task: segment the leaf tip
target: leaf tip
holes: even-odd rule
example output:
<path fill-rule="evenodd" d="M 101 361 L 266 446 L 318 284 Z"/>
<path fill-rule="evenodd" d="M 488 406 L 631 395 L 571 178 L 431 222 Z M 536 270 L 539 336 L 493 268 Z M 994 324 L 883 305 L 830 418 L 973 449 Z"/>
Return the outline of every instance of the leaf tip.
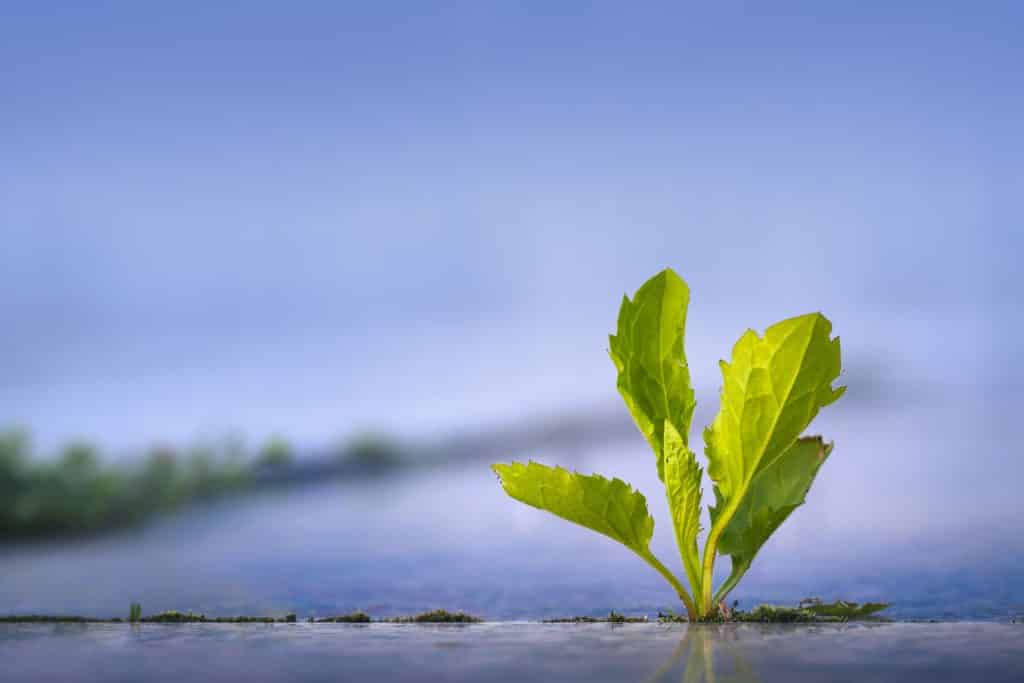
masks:
<path fill-rule="evenodd" d="M 522 466 L 518 463 L 512 462 L 510 463 L 495 463 L 490 466 L 492 471 L 497 475 L 499 482 L 504 486 L 507 480 L 512 476 L 513 472 L 517 465 Z"/>
<path fill-rule="evenodd" d="M 671 281 L 675 283 L 679 283 L 686 287 L 685 281 L 671 266 L 667 266 L 658 273 L 655 277 L 661 277 L 668 281 Z"/>

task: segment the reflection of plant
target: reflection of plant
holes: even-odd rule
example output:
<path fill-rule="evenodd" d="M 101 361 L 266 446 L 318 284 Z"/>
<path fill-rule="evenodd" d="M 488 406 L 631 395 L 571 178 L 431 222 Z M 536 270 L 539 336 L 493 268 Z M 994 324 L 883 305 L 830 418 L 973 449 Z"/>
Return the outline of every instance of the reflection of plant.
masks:
<path fill-rule="evenodd" d="M 714 683 L 718 680 L 727 680 L 733 683 L 757 683 L 761 680 L 754 669 L 742 654 L 741 650 L 728 640 L 736 634 L 720 631 L 717 626 L 703 625 L 698 627 L 687 628 L 685 635 L 672 653 L 653 675 L 647 679 L 647 683 L 656 683 L 662 680 L 675 666 L 686 652 L 682 679 L 683 683 Z M 722 672 L 721 678 L 716 678 L 715 663 L 715 653 L 716 645 L 721 645 L 731 660 L 731 671 Z"/>
<path fill-rule="evenodd" d="M 715 506 L 709 508 L 712 522 L 702 557 L 698 554 L 703 471 L 688 443 L 690 423 L 696 403 L 684 352 L 685 321 L 690 291 L 683 280 L 668 268 L 647 281 L 632 299 L 622 298 L 616 334 L 610 336 L 610 354 L 618 372 L 617 387 L 639 428 L 654 451 L 659 479 L 664 483 L 681 556 L 692 594 L 648 549 L 654 526 L 643 495 L 621 480 L 580 474 L 531 462 L 493 465 L 506 492 L 512 497 L 613 538 L 633 550 L 671 584 L 686 607 L 690 621 L 714 616 L 718 606 L 746 572 L 761 546 L 803 500 L 817 472 L 832 449 L 821 437 L 800 437 L 820 409 L 840 398 L 844 389 L 831 387 L 840 372 L 839 338 L 830 338 L 831 324 L 819 312 L 784 320 L 768 328 L 763 337 L 748 329 L 734 345 L 731 363 L 721 362 L 723 384 L 720 412 L 704 433 L 707 472 L 714 484 Z M 712 585 L 716 555 L 730 554 L 733 571 L 716 592 Z"/>

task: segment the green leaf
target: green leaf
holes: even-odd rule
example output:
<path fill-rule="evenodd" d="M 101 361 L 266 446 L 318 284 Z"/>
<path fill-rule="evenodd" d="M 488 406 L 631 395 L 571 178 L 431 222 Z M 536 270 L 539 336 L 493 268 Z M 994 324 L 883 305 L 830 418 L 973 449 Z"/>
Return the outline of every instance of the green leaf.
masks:
<path fill-rule="evenodd" d="M 665 269 L 647 281 L 635 294 L 633 300 L 623 297 L 617 324 L 617 333 L 609 337 L 610 355 L 618 371 L 617 387 L 637 425 L 655 452 L 659 478 L 664 481 L 665 425 L 670 423 L 686 445 L 695 402 L 684 351 L 686 313 L 689 301 L 689 290 L 685 282 L 671 269 Z"/>
<path fill-rule="evenodd" d="M 549 467 L 532 461 L 527 464 L 517 463 L 492 465 L 492 469 L 498 474 L 505 492 L 512 498 L 598 532 L 621 543 L 632 550 L 663 576 L 674 588 L 690 614 L 694 613 L 693 601 L 676 577 L 651 553 L 649 546 L 654 527 L 654 520 L 648 512 L 645 497 L 620 479 L 608 479 L 599 475 L 585 475 L 568 471 L 559 467 Z"/>
<path fill-rule="evenodd" d="M 821 314 L 815 313 L 784 320 L 768 328 L 762 338 L 749 329 L 734 345 L 731 363 L 721 362 L 723 381 L 720 411 L 704 435 L 709 477 L 714 481 L 718 505 L 714 511 L 711 531 L 705 549 L 702 579 L 702 609 L 710 610 L 713 564 L 719 541 L 750 490 L 756 477 L 772 466 L 793 445 L 821 408 L 835 401 L 842 395 L 844 388 L 832 389 L 832 383 L 841 371 L 839 338 L 830 339 L 831 323 Z"/>
<path fill-rule="evenodd" d="M 528 463 L 495 464 L 491 467 L 499 476 L 505 492 L 512 498 L 603 534 L 625 545 L 643 557 L 651 554 L 648 547 L 654 528 L 654 520 L 648 512 L 644 496 L 619 479 L 608 479 L 598 475 L 585 475 L 568 471 L 560 467 L 549 467 L 532 461 Z"/>
<path fill-rule="evenodd" d="M 796 508 L 802 505 L 819 469 L 831 452 L 832 446 L 816 436 L 801 438 L 771 465 L 754 478 L 749 492 L 743 499 L 720 538 L 718 550 L 721 555 L 731 555 L 732 569 L 729 577 L 716 594 L 715 602 L 722 600 L 748 570 L 756 554 L 768 539 Z M 717 508 L 711 510 L 713 523 L 717 516 Z"/>
<path fill-rule="evenodd" d="M 665 423 L 665 441 L 664 480 L 669 506 L 673 521 L 677 543 L 692 591 L 699 596 L 701 577 L 697 539 L 700 532 L 701 497 L 702 493 L 701 488 L 702 468 L 698 465 L 695 454 L 687 447 L 671 423 Z"/>
<path fill-rule="evenodd" d="M 840 344 L 838 338 L 830 339 L 831 324 L 823 315 L 815 313 L 785 320 L 768 328 L 763 339 L 749 329 L 734 346 L 731 363 L 721 362 L 723 385 L 720 411 L 705 433 L 708 473 L 725 501 L 744 494 L 753 477 L 770 465 L 793 444 L 821 408 L 837 400 L 846 388 L 833 389 L 831 384 L 840 374 Z"/>

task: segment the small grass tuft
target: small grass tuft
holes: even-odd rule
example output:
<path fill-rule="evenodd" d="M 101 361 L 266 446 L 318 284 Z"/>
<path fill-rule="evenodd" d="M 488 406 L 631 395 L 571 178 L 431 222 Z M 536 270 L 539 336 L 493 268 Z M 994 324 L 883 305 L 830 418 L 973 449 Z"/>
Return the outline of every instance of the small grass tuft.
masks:
<path fill-rule="evenodd" d="M 196 615 L 190 610 L 186 613 L 174 610 L 154 614 L 148 617 L 144 617 L 139 620 L 145 623 L 196 623 L 205 621 L 205 615 Z"/>
<path fill-rule="evenodd" d="M 865 603 L 861 605 L 855 602 L 838 600 L 830 604 L 823 603 L 819 598 L 806 598 L 800 602 L 799 607 L 807 610 L 820 617 L 832 617 L 852 620 L 868 618 L 889 607 L 889 603 Z"/>
<path fill-rule="evenodd" d="M 477 623 L 483 620 L 478 617 L 473 616 L 463 612 L 449 612 L 443 609 L 439 609 L 425 612 L 412 616 L 386 618 L 379 621 L 390 623 Z"/>
<path fill-rule="evenodd" d="M 371 619 L 368 614 L 361 610 L 356 611 L 348 614 L 311 620 L 316 623 L 370 623 Z"/>

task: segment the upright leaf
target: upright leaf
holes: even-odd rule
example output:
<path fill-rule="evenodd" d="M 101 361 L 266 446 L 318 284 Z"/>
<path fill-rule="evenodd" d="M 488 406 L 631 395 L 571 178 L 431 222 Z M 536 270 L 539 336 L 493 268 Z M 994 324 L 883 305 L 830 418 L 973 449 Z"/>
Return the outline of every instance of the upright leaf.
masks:
<path fill-rule="evenodd" d="M 655 452 L 659 478 L 664 480 L 665 424 L 671 424 L 686 446 L 695 401 L 684 351 L 686 313 L 689 301 L 689 289 L 683 280 L 671 269 L 665 269 L 647 281 L 635 294 L 633 300 L 623 297 L 617 324 L 617 334 L 609 336 L 610 354 L 618 372 L 617 387 L 637 425 Z"/>
<path fill-rule="evenodd" d="M 841 372 L 839 338 L 830 339 L 831 323 L 819 313 L 784 320 L 768 328 L 763 338 L 749 330 L 734 345 L 731 363 L 721 362 L 723 381 L 720 412 L 705 432 L 705 450 L 708 460 L 708 474 L 714 482 L 717 505 L 705 550 L 702 577 L 702 609 L 710 609 L 713 565 L 719 542 L 750 490 L 754 480 L 788 451 L 821 408 L 835 401 L 842 395 L 844 388 L 832 389 L 832 383 Z"/>
<path fill-rule="evenodd" d="M 665 442 L 664 481 L 675 532 L 677 543 L 692 591 L 699 596 L 701 578 L 697 539 L 700 532 L 701 494 L 702 469 L 698 464 L 695 455 L 684 443 L 670 422 L 665 425 Z"/>
<path fill-rule="evenodd" d="M 769 466 L 755 477 L 748 493 L 743 499 L 721 537 L 718 548 L 719 554 L 731 556 L 732 568 L 729 578 L 716 593 L 715 602 L 723 599 L 748 570 L 756 554 L 768 539 L 796 508 L 802 505 L 819 469 L 831 452 L 833 444 L 826 444 L 820 436 L 801 438 Z M 711 511 L 713 522 L 717 516 L 717 508 Z"/>
<path fill-rule="evenodd" d="M 727 502 L 744 495 L 753 477 L 770 465 L 793 444 L 821 408 L 837 400 L 846 388 L 833 389 L 831 385 L 840 373 L 840 344 L 838 338 L 830 339 L 831 324 L 823 315 L 815 313 L 784 320 L 768 328 L 763 339 L 749 329 L 734 346 L 731 363 L 721 362 L 723 381 L 720 412 L 705 433 L 708 474 L 716 485 L 718 494 Z"/>

